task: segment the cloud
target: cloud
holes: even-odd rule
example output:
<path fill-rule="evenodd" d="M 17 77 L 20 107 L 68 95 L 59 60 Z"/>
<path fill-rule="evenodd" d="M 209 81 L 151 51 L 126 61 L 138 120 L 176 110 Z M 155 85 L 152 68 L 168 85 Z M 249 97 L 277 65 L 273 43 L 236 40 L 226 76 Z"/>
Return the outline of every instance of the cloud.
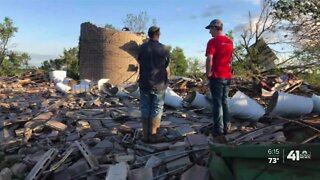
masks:
<path fill-rule="evenodd" d="M 205 11 L 203 12 L 201 16 L 205 18 L 214 16 L 219 15 L 221 15 L 223 12 L 221 8 L 221 7 L 214 5 L 206 7 Z"/>
<path fill-rule="evenodd" d="M 223 14 L 222 8 L 219 6 L 214 5 L 208 6 L 209 5 L 205 6 L 205 8 L 202 14 L 196 15 L 192 15 L 191 14 L 190 19 L 205 18 L 211 17 Z"/>
<path fill-rule="evenodd" d="M 250 26 L 249 20 L 245 22 L 240 23 L 233 28 L 233 32 L 238 36 L 244 32 L 245 30 L 249 30 L 250 28 L 254 33 L 257 29 L 259 33 L 263 30 L 262 29 L 263 24 L 261 22 L 258 27 L 256 25 L 259 19 L 258 17 L 253 17 L 252 20 L 251 29 Z M 275 32 L 265 31 L 261 37 L 264 38 L 265 41 L 269 43 L 278 42 L 282 42 L 289 39 L 284 38 L 284 35 L 286 35 L 286 33 L 279 31 Z M 271 17 L 266 23 L 266 25 L 267 27 L 271 25 L 272 21 Z"/>

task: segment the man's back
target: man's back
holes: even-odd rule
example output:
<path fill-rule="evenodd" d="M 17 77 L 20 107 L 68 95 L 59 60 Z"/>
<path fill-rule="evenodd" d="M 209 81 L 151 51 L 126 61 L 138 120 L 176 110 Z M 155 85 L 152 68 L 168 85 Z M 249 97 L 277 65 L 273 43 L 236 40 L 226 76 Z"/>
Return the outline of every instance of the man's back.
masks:
<path fill-rule="evenodd" d="M 232 77 L 231 70 L 231 63 L 233 48 L 233 43 L 231 39 L 230 39 L 226 36 L 217 36 L 208 41 L 208 48 L 206 52 L 206 55 L 211 54 L 213 54 L 212 65 L 212 77 L 210 78 L 221 78 L 225 79 L 230 78 Z"/>
<path fill-rule="evenodd" d="M 151 40 L 150 40 L 142 45 L 141 44 L 140 50 L 138 56 L 138 60 L 140 67 L 140 72 L 139 85 L 142 90 L 162 90 L 166 89 L 168 82 L 166 67 L 168 66 L 169 60 L 169 53 L 165 46 L 157 41 Z"/>

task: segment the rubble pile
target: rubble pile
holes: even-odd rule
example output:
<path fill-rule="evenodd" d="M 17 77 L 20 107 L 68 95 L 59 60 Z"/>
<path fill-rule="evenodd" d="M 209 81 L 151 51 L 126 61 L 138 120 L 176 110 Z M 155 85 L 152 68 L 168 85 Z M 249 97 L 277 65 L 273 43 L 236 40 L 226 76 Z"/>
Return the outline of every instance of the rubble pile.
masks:
<path fill-rule="evenodd" d="M 95 179 L 122 180 L 157 179 L 209 179 L 209 174 L 207 166 L 209 154 L 208 141 L 208 135 L 212 122 L 210 109 L 190 106 L 175 108 L 166 104 L 159 132 L 165 137 L 165 141 L 153 144 L 147 144 L 141 141 L 142 133 L 142 126 L 140 122 L 139 99 L 131 94 L 110 93 L 109 89 L 116 90 L 111 85 L 107 85 L 107 80 L 102 84 L 90 82 L 89 89 L 74 91 L 63 93 L 56 89 L 58 83 L 50 82 L 44 73 L 33 72 L 20 77 L 0 78 L 0 179 L 20 178 L 25 179 Z M 319 123 L 317 115 L 308 115 L 301 119 L 292 118 L 288 119 L 276 116 L 265 116 L 255 121 L 232 119 L 232 133 L 212 140 L 221 143 L 226 143 L 234 145 L 247 144 L 294 143 L 305 143 L 317 141 L 319 131 L 317 127 Z M 202 80 L 176 79 L 171 82 L 172 90 L 184 98 L 191 89 L 205 95 L 205 89 Z M 59 82 L 71 87 L 83 84 L 87 85 L 88 81 L 73 82 L 69 81 Z M 126 89 L 118 87 L 117 92 Z"/>

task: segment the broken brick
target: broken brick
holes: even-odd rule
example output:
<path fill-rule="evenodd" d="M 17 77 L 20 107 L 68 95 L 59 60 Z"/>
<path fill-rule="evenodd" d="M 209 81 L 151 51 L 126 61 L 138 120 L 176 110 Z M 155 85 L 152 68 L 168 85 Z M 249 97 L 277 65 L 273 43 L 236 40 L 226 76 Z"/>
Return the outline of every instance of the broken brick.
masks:
<path fill-rule="evenodd" d="M 65 131 L 67 128 L 68 127 L 64 124 L 58 121 L 54 120 L 50 120 L 46 122 L 46 125 L 56 130 L 61 131 Z"/>

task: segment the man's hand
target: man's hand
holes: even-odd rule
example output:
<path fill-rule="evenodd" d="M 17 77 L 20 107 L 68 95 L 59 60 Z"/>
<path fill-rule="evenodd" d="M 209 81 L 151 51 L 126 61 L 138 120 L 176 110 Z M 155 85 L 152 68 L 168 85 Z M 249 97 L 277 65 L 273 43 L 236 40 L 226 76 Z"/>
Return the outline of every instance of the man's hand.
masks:
<path fill-rule="evenodd" d="M 210 71 L 206 73 L 206 77 L 209 78 L 212 76 L 212 72 Z"/>

